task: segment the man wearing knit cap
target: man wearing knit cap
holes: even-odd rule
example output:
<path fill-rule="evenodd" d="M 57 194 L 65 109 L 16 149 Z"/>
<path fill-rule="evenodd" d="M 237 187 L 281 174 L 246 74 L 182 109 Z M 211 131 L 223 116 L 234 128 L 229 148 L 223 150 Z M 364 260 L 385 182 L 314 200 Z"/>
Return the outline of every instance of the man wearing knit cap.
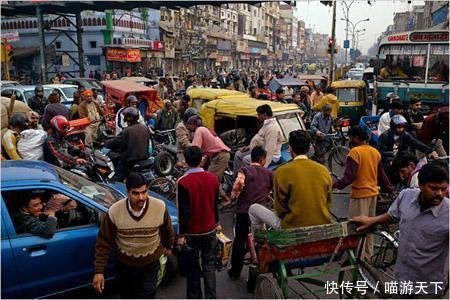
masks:
<path fill-rule="evenodd" d="M 78 110 L 80 118 L 89 118 L 91 123 L 85 130 L 85 144 L 93 149 L 93 144 L 96 140 L 98 135 L 98 129 L 100 124 L 101 118 L 102 113 L 99 105 L 94 99 L 92 90 L 85 90 L 82 94 L 83 100 L 80 104 Z"/>
<path fill-rule="evenodd" d="M 142 174 L 132 173 L 128 177 L 126 183 L 128 198 L 120 200 L 112 205 L 102 221 L 96 242 L 94 268 L 95 275 L 92 283 L 96 291 L 100 293 L 104 290 L 105 283 L 104 272 L 109 260 L 110 253 L 114 250 L 119 289 L 121 298 L 155 298 L 158 271 L 160 267 L 159 258 L 164 254 L 170 254 L 170 250 L 175 240 L 174 233 L 167 207 L 163 201 L 149 196 L 147 183 Z"/>

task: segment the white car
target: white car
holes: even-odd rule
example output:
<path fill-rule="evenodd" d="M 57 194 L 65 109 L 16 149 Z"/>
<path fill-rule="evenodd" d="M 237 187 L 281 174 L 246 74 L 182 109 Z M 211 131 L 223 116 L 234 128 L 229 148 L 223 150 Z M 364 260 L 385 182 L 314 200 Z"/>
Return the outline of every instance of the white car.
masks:
<path fill-rule="evenodd" d="M 61 104 L 63 104 L 68 107 L 70 107 L 73 101 L 73 96 L 74 92 L 78 91 L 78 87 L 77 85 L 67 84 L 46 84 L 45 86 L 44 84 L 44 88 L 49 88 L 59 93 L 61 98 Z"/>
<path fill-rule="evenodd" d="M 10 98 L 12 94 L 15 94 L 16 98 L 16 100 L 21 101 L 27 104 L 28 106 L 29 102 L 28 104 L 29 99 L 33 97 L 35 94 L 35 85 L 27 85 L 23 86 L 16 86 L 2 87 L 1 90 L 1 96 L 7 97 Z M 44 96 L 47 98 L 53 90 L 51 88 L 47 87 L 44 86 Z"/>

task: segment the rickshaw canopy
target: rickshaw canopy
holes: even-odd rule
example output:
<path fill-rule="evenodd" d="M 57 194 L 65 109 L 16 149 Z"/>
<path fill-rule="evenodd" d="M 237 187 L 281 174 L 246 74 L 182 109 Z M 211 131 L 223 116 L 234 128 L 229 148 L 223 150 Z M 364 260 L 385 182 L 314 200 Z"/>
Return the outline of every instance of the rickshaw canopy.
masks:
<path fill-rule="evenodd" d="M 211 101 L 203 104 L 199 113 L 204 125 L 209 128 L 214 129 L 215 117 L 217 115 L 221 115 L 235 118 L 240 116 L 257 117 L 256 109 L 260 106 L 266 104 L 270 106 L 274 115 L 278 115 L 285 112 L 297 112 L 303 115 L 303 111 L 300 110 L 296 104 L 287 104 L 269 101 L 258 100 L 251 98 L 246 99 L 242 98 L 235 99 L 220 99 Z"/>
<path fill-rule="evenodd" d="M 299 79 L 294 77 L 287 77 L 285 78 L 275 78 L 270 81 L 268 86 L 271 91 L 276 92 L 276 91 L 278 88 L 287 86 L 298 87 L 306 84 Z"/>
<path fill-rule="evenodd" d="M 137 77 L 123 77 L 122 80 L 130 81 L 138 83 L 151 84 L 157 84 L 157 80 L 151 79 L 145 77 L 139 76 L 135 76 Z"/>
<path fill-rule="evenodd" d="M 149 119 L 153 113 L 162 108 L 163 102 L 161 98 L 157 95 L 157 91 L 154 89 L 130 80 L 113 80 L 109 81 L 102 81 L 105 90 L 106 98 L 106 102 L 111 106 L 115 106 L 115 109 L 106 113 L 112 117 L 116 116 L 114 111 L 121 107 L 125 106 L 126 98 L 130 95 L 134 95 L 141 101 L 140 108 L 141 112 L 146 119 Z"/>
<path fill-rule="evenodd" d="M 155 91 L 156 93 L 156 90 L 146 86 L 138 83 L 131 80 L 124 80 L 120 79 L 122 80 L 113 80 L 103 81 L 101 82 L 104 86 L 106 93 L 113 93 L 118 96 L 123 97 L 130 93 L 143 92 L 150 92 Z"/>
<path fill-rule="evenodd" d="M 346 88 L 355 88 L 362 89 L 366 87 L 366 83 L 362 80 L 341 80 L 339 81 L 335 81 L 332 83 L 332 87 L 335 89 Z"/>
<path fill-rule="evenodd" d="M 191 97 L 189 98 L 194 99 L 215 100 L 224 96 L 229 96 L 236 95 L 247 96 L 247 94 L 245 93 L 233 90 L 222 89 L 204 88 L 192 88 L 186 93 Z"/>

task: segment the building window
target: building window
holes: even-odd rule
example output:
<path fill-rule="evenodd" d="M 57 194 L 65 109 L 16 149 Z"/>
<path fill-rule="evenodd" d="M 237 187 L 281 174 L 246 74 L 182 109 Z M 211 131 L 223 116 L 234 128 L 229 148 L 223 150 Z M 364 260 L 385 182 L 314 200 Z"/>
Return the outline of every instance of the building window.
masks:
<path fill-rule="evenodd" d="M 117 39 L 115 37 L 113 40 L 113 44 L 117 44 Z"/>
<path fill-rule="evenodd" d="M 102 22 L 101 18 L 97 18 L 97 25 L 100 26 Z"/>
<path fill-rule="evenodd" d="M 97 42 L 95 41 L 90 41 L 89 44 L 90 42 L 90 47 L 93 48 L 97 48 Z"/>
<path fill-rule="evenodd" d="M 83 26 L 87 26 L 87 19 L 83 19 Z"/>
<path fill-rule="evenodd" d="M 257 29 L 255 28 L 253 28 L 253 35 L 256 35 L 257 33 Z"/>
<path fill-rule="evenodd" d="M 94 26 L 97 26 L 97 22 L 95 18 L 94 18 L 92 22 L 93 27 Z"/>
<path fill-rule="evenodd" d="M 122 39 L 120 37 L 118 40 L 118 44 L 122 44 Z"/>
<path fill-rule="evenodd" d="M 92 26 L 92 20 L 90 17 L 87 22 L 88 26 Z"/>
<path fill-rule="evenodd" d="M 55 44 L 55 48 L 57 49 L 61 49 L 61 41 L 56 41 Z"/>
<path fill-rule="evenodd" d="M 106 19 L 104 18 L 103 17 L 101 22 L 103 26 L 106 25 Z"/>

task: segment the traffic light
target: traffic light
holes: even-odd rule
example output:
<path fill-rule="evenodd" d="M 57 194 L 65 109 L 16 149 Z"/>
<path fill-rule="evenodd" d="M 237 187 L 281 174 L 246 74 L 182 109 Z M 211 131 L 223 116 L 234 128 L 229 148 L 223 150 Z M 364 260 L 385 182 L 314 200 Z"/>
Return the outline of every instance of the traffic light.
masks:
<path fill-rule="evenodd" d="M 337 49 L 338 48 L 334 47 L 334 40 L 331 38 L 328 39 L 328 44 L 327 53 L 330 54 L 332 53 L 332 49 L 334 48 L 334 53 L 337 53 Z"/>
<path fill-rule="evenodd" d="M 332 6 L 333 5 L 333 1 L 321 1 L 319 2 L 326 6 Z"/>

